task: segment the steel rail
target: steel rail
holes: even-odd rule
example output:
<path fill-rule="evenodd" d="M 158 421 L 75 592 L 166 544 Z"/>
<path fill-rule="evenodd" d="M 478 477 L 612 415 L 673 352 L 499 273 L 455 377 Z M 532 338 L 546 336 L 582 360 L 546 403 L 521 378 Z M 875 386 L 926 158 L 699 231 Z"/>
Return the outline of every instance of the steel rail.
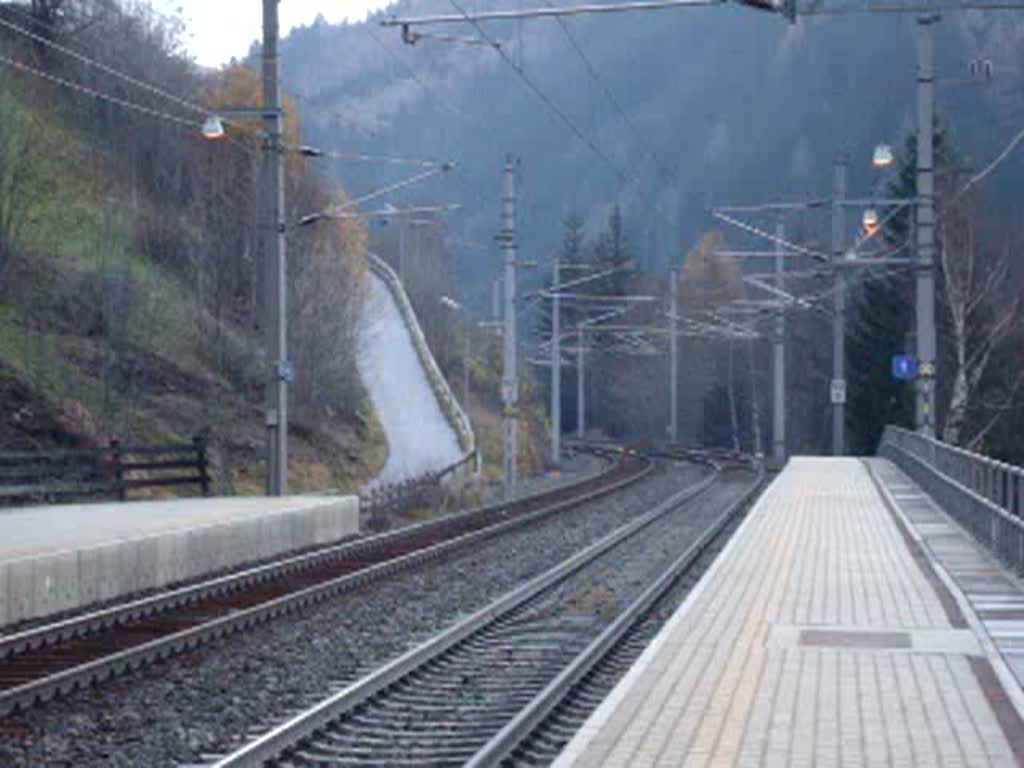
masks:
<path fill-rule="evenodd" d="M 586 487 L 608 476 L 616 468 L 612 465 L 577 481 L 535 494 L 459 512 L 353 541 L 331 544 L 310 551 L 275 559 L 270 562 L 199 582 L 42 625 L 0 637 L 0 661 L 22 652 L 78 637 L 95 631 L 160 613 L 211 595 L 222 594 L 283 574 L 319 565 L 332 559 L 368 554 L 370 550 L 405 539 L 451 527 L 457 528 L 464 523 L 521 502 L 545 500 L 550 496 Z"/>
<path fill-rule="evenodd" d="M 716 468 L 715 472 L 700 482 L 674 495 L 641 517 L 616 529 L 583 550 L 503 596 L 442 632 L 308 709 L 213 763 L 214 768 L 247 768 L 275 761 L 302 742 L 391 686 L 433 663 L 471 638 L 536 599 L 609 551 L 647 528 L 669 513 L 700 496 L 717 484 L 722 473 Z"/>
<path fill-rule="evenodd" d="M 290 558 L 120 606 L 116 606 L 9 636 L 1 641 L 0 674 L 27 656 L 28 667 L 39 676 L 0 691 L 0 716 L 105 679 L 295 611 L 426 562 L 435 560 L 471 545 L 533 523 L 551 515 L 606 496 L 642 479 L 653 470 L 653 462 L 638 462 L 634 470 L 620 463 L 573 483 L 538 494 L 459 513 L 384 534 Z M 188 614 L 204 600 L 246 593 L 245 589 L 259 589 L 300 572 L 333 561 L 359 560 L 376 550 L 406 546 L 418 536 L 448 535 L 445 539 L 419 546 L 402 554 L 237 610 L 228 607 L 210 621 L 195 620 L 192 626 L 175 631 L 174 609 L 183 607 Z M 46 675 L 46 659 L 64 643 L 95 643 L 95 634 L 106 631 L 132 633 L 131 621 L 166 618 L 171 629 L 149 641 L 133 636 L 131 642 L 120 642 L 93 652 L 93 657 Z M 476 522 L 484 526 L 463 532 Z M 515 508 L 527 507 L 527 512 L 516 513 Z"/>
<path fill-rule="evenodd" d="M 694 565 L 698 559 L 760 489 L 764 476 L 763 468 L 759 466 L 756 478 L 750 489 L 726 509 L 720 517 L 657 579 L 585 649 L 499 732 L 466 763 L 467 768 L 481 768 L 498 765 L 528 739 L 553 711 L 571 695 L 572 691 L 601 661 L 605 659 L 650 612 L 653 608 Z"/>

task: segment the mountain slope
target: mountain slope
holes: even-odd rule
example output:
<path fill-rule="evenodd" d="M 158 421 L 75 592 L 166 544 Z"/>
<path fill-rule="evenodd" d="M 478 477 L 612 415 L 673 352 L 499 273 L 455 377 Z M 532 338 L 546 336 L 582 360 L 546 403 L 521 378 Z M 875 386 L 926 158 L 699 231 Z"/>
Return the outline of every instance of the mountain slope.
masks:
<path fill-rule="evenodd" d="M 498 226 L 501 157 L 508 150 L 522 157 L 522 248 L 530 257 L 546 259 L 557 243 L 560 222 L 571 209 L 582 212 L 592 232 L 602 225 L 613 201 L 622 203 L 627 227 L 645 266 L 661 269 L 707 229 L 709 204 L 828 195 L 832 157 L 841 149 L 852 156 L 850 187 L 868 194 L 876 180 L 868 164 L 872 147 L 881 140 L 897 145 L 914 124 L 914 20 L 896 16 L 803 19 L 795 26 L 746 8 L 723 6 L 706 9 L 572 19 L 565 22 L 603 80 L 595 85 L 560 27 L 551 20 L 489 24 L 488 32 L 612 163 L 605 163 L 574 136 L 491 49 L 424 40 L 414 47 L 401 45 L 398 30 L 377 28 L 374 22 L 336 26 L 321 24 L 294 31 L 284 44 L 286 80 L 299 99 L 310 140 L 347 150 L 455 159 L 461 167 L 443 180 L 411 189 L 403 199 L 461 202 L 466 209 L 452 216 L 452 229 L 465 239 L 487 243 Z M 968 59 L 986 55 L 995 63 L 996 81 L 988 89 L 951 84 L 939 88 L 940 111 L 948 115 L 959 143 L 978 165 L 1001 148 L 1024 119 L 1024 76 L 1017 57 L 1024 27 L 1014 14 L 949 15 L 939 27 L 936 47 L 940 77 L 964 79 Z M 393 169 L 348 166 L 336 171 L 355 194 L 401 176 Z M 475 286 L 496 269 L 495 258 L 468 251 L 460 254 L 459 273 Z M 1024 174 L 1024 162 L 1015 157 L 989 186 L 995 206 L 1010 210 L 1003 196 Z M 405 0 L 388 10 L 402 15 L 451 10 L 450 4 L 431 0 Z M 603 93 L 605 86 L 629 116 L 624 120 Z M 472 33 L 463 25 L 448 31 Z"/>

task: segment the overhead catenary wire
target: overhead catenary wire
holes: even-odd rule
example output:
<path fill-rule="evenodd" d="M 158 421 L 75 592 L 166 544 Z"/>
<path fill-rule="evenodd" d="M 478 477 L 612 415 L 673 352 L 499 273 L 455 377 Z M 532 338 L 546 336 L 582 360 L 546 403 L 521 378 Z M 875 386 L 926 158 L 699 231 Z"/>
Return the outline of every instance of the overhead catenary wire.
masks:
<path fill-rule="evenodd" d="M 1003 150 L 982 170 L 970 178 L 947 205 L 951 205 L 956 202 L 974 186 L 981 182 L 1009 157 L 1009 156 L 1024 139 L 1024 129 L 1021 129 L 1011 140 Z"/>
<path fill-rule="evenodd" d="M 384 43 L 373 30 L 371 24 L 365 24 L 364 27 L 371 38 L 394 60 L 404 69 L 413 81 L 420 87 L 433 103 L 439 104 L 444 109 L 466 121 L 479 123 L 479 120 L 457 107 L 438 97 L 430 86 L 417 74 L 415 70 L 406 60 Z"/>
<path fill-rule="evenodd" d="M 755 226 L 742 221 L 715 209 L 711 215 L 738 228 L 783 246 L 804 255 L 826 261 L 831 259 L 828 255 L 819 251 L 805 247 L 774 235 Z"/>
<path fill-rule="evenodd" d="M 582 62 L 592 80 L 599 86 L 605 97 L 632 132 L 636 139 L 645 150 L 646 156 L 653 160 L 665 179 L 670 180 L 669 168 L 678 177 L 678 169 L 674 163 L 665 163 L 652 148 L 653 144 L 646 140 L 634 121 L 623 107 L 613 92 L 585 52 L 563 16 L 554 16 L 570 44 Z M 550 0 L 542 0 L 548 7 L 555 7 Z"/>
<path fill-rule="evenodd" d="M 300 146 L 286 146 L 285 150 L 305 156 L 343 161 L 362 162 L 391 165 L 413 166 L 427 168 L 440 168 L 451 163 L 447 161 L 440 161 L 389 155 L 375 155 L 362 153 L 327 150 L 302 145 Z"/>
<path fill-rule="evenodd" d="M 461 14 L 464 19 L 474 26 L 483 39 L 489 42 L 493 48 L 514 71 L 524 83 L 566 127 L 600 159 L 611 168 L 622 183 L 628 178 L 624 172 L 620 170 L 614 161 L 589 137 L 542 91 L 526 73 L 524 69 L 511 58 L 487 33 L 479 23 L 473 20 L 457 0 L 449 0 L 450 4 Z"/>
<path fill-rule="evenodd" d="M 112 67 L 71 48 L 46 38 L 0 17 L 0 26 L 53 49 L 77 61 L 153 95 L 157 96 L 199 115 L 207 116 L 218 112 L 217 108 L 202 105 Z M 305 156 L 346 161 L 427 167 L 440 167 L 443 163 L 437 161 L 395 156 L 382 156 L 360 153 L 323 150 L 306 146 L 285 145 L 284 150 Z M 5 60 L 4 63 L 46 78 L 55 83 L 78 89 L 82 92 L 118 105 L 155 116 L 178 117 L 170 113 L 143 105 L 49 73 L 12 60 Z M 222 117 L 222 122 L 235 127 L 242 127 L 242 123 Z"/>
<path fill-rule="evenodd" d="M 417 183 L 450 170 L 454 167 L 454 163 L 445 163 L 436 167 L 428 169 L 423 172 L 373 191 L 362 196 L 328 208 L 318 213 L 309 215 L 304 219 L 323 218 L 332 218 L 351 210 L 361 204 L 384 196 L 398 190 Z"/>
<path fill-rule="evenodd" d="M 382 26 L 408 27 L 466 21 L 472 23 L 476 21 L 507 21 L 549 17 L 645 11 L 656 11 L 688 7 L 721 5 L 726 0 L 633 0 L 625 2 L 593 3 L 578 3 L 571 5 L 529 9 L 488 11 L 469 15 L 464 11 L 460 11 L 462 18 L 450 15 L 440 15 L 416 17 L 388 17 L 381 22 Z"/>

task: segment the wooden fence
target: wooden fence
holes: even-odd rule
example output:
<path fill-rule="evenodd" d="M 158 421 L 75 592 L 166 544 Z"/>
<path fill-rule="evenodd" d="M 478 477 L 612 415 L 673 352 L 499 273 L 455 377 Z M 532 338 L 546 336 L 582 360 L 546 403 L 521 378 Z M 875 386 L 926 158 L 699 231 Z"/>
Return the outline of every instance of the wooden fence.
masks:
<path fill-rule="evenodd" d="M 125 501 L 132 489 L 197 485 L 204 496 L 209 496 L 210 482 L 207 444 L 204 438 L 196 437 L 189 443 L 161 446 L 125 446 L 113 439 L 107 447 L 23 452 L 0 452 L 0 503 L 27 503 L 110 497 Z"/>

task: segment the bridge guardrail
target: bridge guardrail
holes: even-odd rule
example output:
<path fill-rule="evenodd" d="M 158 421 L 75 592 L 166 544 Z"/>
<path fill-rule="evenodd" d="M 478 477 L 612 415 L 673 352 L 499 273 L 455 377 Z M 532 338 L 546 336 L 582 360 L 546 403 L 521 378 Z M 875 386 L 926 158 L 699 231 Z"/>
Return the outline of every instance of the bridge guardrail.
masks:
<path fill-rule="evenodd" d="M 414 310 L 399 277 L 390 266 L 374 253 L 366 250 L 365 254 L 370 268 L 388 287 L 410 334 L 415 349 L 444 415 L 456 433 L 464 457 L 451 467 L 443 469 L 439 474 L 443 476 L 453 469 L 468 463 L 471 458 L 476 459 L 476 471 L 480 471 L 476 437 L 469 418 L 455 397 L 428 346 Z"/>
<path fill-rule="evenodd" d="M 1024 575 L 1024 469 L 991 459 L 899 427 L 886 426 L 877 454 L 893 461 L 902 469 L 978 540 L 1018 574 Z"/>

